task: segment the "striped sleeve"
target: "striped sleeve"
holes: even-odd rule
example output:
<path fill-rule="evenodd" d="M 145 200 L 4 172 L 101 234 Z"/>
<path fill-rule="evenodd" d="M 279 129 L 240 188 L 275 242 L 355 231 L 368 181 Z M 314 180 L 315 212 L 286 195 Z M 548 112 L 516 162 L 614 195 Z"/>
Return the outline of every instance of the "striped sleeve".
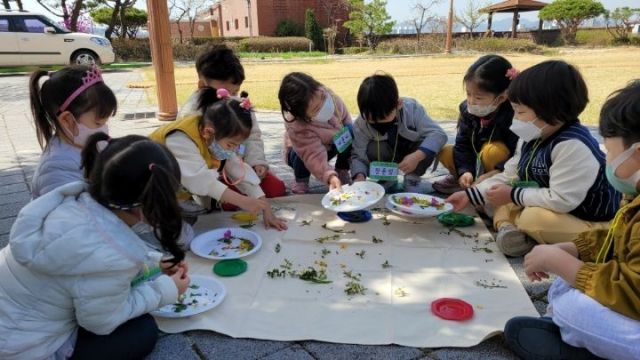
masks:
<path fill-rule="evenodd" d="M 505 163 L 504 170 L 503 172 L 497 174 L 470 188 L 465 190 L 471 203 L 476 206 L 485 204 L 485 200 L 484 195 L 488 189 L 494 185 L 503 184 L 509 184 L 514 180 L 518 180 L 518 163 L 520 160 L 523 142 L 519 140 L 514 156 Z M 512 200 L 513 198 L 513 191 L 512 193 Z"/>

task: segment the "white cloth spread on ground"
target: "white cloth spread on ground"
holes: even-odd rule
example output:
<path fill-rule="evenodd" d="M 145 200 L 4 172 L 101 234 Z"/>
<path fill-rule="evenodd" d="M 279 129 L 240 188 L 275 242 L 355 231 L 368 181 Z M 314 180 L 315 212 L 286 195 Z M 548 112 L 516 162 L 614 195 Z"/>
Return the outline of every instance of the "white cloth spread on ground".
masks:
<path fill-rule="evenodd" d="M 362 224 L 345 223 L 332 212 L 320 207 L 320 195 L 284 197 L 271 202 L 282 209 L 275 214 L 290 220 L 288 232 L 266 231 L 261 220 L 251 229 L 262 236 L 263 244 L 260 250 L 245 259 L 249 270 L 236 277 L 218 277 L 211 272 L 214 262 L 189 253 L 187 259 L 192 274 L 215 276 L 227 286 L 228 294 L 223 303 L 215 309 L 192 317 L 179 319 L 157 319 L 161 330 L 170 333 L 199 329 L 216 331 L 233 337 L 289 341 L 310 339 L 338 343 L 369 344 L 395 344 L 418 347 L 472 346 L 502 331 L 507 320 L 515 316 L 534 316 L 538 315 L 522 285 L 503 254 L 497 249 L 489 232 L 477 218 L 476 225 L 459 229 L 472 237 L 464 237 L 440 224 L 436 219 L 407 219 L 390 214 L 386 217 L 391 224 L 385 226 L 382 212 L 373 210 L 374 219 Z M 442 297 L 463 299 L 474 307 L 474 317 L 463 322 L 441 320 L 430 311 L 431 302 Z M 310 266 L 320 270 L 320 262 L 327 263 L 326 272 L 331 284 L 314 284 L 294 278 L 269 278 L 266 271 L 280 268 L 285 258 L 293 262 L 293 270 L 304 270 Z M 234 227 L 244 223 L 230 219 L 233 213 L 218 213 L 200 217 L 195 229 L 198 234 L 220 227 Z M 361 284 L 366 288 L 365 295 L 347 295 L 344 290 L 348 279 L 342 274 L 346 269 L 361 274 Z M 356 234 L 342 234 L 339 240 L 315 241 L 318 237 L 336 234 L 320 226 L 326 223 L 331 229 L 356 230 Z M 387 260 L 392 267 L 385 269 L 380 266 Z M 373 243 L 372 236 L 382 239 L 383 243 Z M 303 227 L 302 220 L 312 220 L 311 224 Z M 275 252 L 276 244 L 280 244 L 280 253 Z M 355 254 L 365 250 L 363 258 Z M 330 251 L 323 259 L 323 249 Z M 382 207 L 384 199 L 376 206 Z"/>

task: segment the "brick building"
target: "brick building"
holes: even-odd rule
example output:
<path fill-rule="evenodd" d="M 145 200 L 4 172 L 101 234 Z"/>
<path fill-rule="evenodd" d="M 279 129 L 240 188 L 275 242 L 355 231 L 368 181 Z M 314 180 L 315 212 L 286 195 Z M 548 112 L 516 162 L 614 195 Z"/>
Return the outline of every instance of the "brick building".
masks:
<path fill-rule="evenodd" d="M 321 28 L 330 27 L 329 21 L 337 23 L 340 33 L 347 31 L 341 26 L 344 21 L 348 20 L 348 12 L 345 6 L 339 6 L 344 0 L 218 0 L 211 8 L 199 16 L 200 20 L 209 21 L 212 35 L 225 37 L 240 36 L 274 36 L 277 25 L 281 20 L 288 19 L 304 25 L 306 8 L 313 9 L 317 20 Z"/>
<path fill-rule="evenodd" d="M 194 24 L 194 30 L 193 37 L 196 38 L 219 36 L 212 32 L 211 22 L 207 20 L 196 20 Z M 184 39 L 190 38 L 191 34 L 188 20 L 184 20 L 179 22 L 179 29 L 182 30 L 182 35 Z M 170 32 L 172 38 L 179 38 L 178 24 L 174 21 L 170 21 Z"/>

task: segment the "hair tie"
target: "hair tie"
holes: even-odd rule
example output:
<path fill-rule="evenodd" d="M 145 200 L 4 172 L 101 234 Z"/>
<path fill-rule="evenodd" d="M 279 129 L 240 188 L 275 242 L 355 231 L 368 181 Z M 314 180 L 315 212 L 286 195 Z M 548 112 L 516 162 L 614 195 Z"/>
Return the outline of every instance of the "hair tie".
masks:
<path fill-rule="evenodd" d="M 100 153 L 105 150 L 108 145 L 109 145 L 111 138 L 106 139 L 108 140 L 101 140 L 96 143 L 96 147 L 98 152 Z"/>
<path fill-rule="evenodd" d="M 252 105 L 249 98 L 247 97 L 242 97 L 239 106 L 243 109 L 249 112 L 252 110 Z"/>
<path fill-rule="evenodd" d="M 150 163 L 148 167 L 150 171 L 153 171 L 155 167 L 156 164 L 154 163 Z"/>
<path fill-rule="evenodd" d="M 55 71 L 47 71 L 47 75 L 48 77 L 52 77 L 55 73 Z"/>
<path fill-rule="evenodd" d="M 216 91 L 217 98 L 222 99 L 226 99 L 230 97 L 230 94 L 228 90 L 226 89 L 221 88 Z"/>
<path fill-rule="evenodd" d="M 514 67 L 513 67 L 509 69 L 508 69 L 506 73 L 505 77 L 509 78 L 509 80 L 514 80 L 520 73 L 521 72 Z"/>

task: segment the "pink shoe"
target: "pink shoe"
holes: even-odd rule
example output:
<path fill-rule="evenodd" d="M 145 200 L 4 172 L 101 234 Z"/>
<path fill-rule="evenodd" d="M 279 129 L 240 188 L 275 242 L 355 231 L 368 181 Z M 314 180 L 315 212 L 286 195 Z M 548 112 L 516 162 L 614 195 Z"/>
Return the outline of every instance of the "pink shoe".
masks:
<path fill-rule="evenodd" d="M 434 190 L 441 193 L 446 194 L 452 194 L 458 191 L 462 190 L 458 182 L 458 178 L 452 175 L 447 175 L 445 179 L 438 181 L 432 184 Z"/>
<path fill-rule="evenodd" d="M 309 190 L 309 184 L 308 180 L 306 181 L 300 181 L 294 180 L 294 182 L 292 186 L 292 193 L 298 195 L 300 195 L 307 194 Z"/>
<path fill-rule="evenodd" d="M 351 178 L 350 171 L 345 169 L 339 169 L 341 170 L 337 170 L 339 180 L 340 180 L 342 185 L 348 185 L 352 184 L 352 180 Z"/>

